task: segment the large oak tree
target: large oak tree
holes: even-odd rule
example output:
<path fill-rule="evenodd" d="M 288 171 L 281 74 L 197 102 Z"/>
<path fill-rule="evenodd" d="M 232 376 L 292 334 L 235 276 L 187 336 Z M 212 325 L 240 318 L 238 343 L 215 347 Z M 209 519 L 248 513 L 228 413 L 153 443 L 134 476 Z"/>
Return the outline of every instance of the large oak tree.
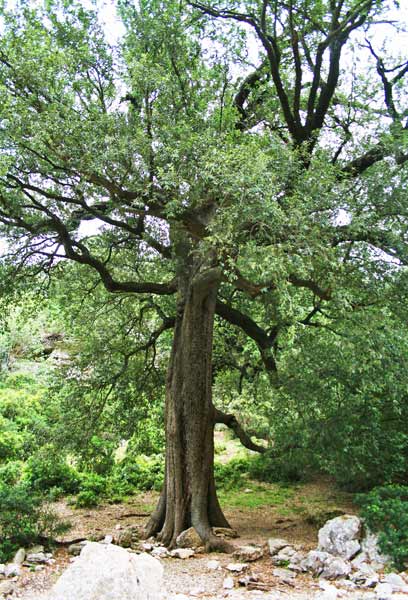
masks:
<path fill-rule="evenodd" d="M 153 343 L 164 330 L 174 330 L 166 387 L 166 470 L 164 491 L 148 526 L 148 535 L 157 534 L 165 545 L 173 545 L 178 534 L 192 524 L 209 548 L 228 549 L 210 528 L 228 525 L 217 500 L 213 472 L 213 428 L 218 421 L 232 427 L 247 446 L 262 451 L 244 432 L 235 417 L 217 410 L 211 397 L 213 330 L 215 316 L 244 332 L 257 346 L 263 367 L 271 374 L 271 386 L 278 380 L 279 351 L 290 327 L 325 326 L 330 304 L 358 311 L 376 300 L 376 284 L 396 277 L 407 261 L 407 210 L 406 206 L 407 114 L 403 93 L 408 64 L 383 55 L 372 34 L 387 26 L 387 3 L 380 0 L 258 0 L 212 3 L 141 0 L 117 5 L 126 32 L 114 47 L 108 44 L 96 14 L 74 3 L 47 2 L 43 10 L 24 2 L 13 10 L 2 9 L 0 59 L 0 221 L 19 274 L 25 268 L 49 272 L 63 260 L 72 260 L 97 275 L 107 290 L 115 294 L 137 294 L 149 301 L 149 310 L 156 309 L 162 324 L 150 335 Z M 92 219 L 100 227 L 84 237 L 82 224 Z"/>

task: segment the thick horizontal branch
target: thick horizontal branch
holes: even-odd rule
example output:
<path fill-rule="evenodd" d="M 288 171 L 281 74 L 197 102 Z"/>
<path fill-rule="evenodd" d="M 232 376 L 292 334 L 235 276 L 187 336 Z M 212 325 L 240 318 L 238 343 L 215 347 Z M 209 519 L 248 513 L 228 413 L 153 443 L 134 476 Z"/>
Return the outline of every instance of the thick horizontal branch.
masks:
<path fill-rule="evenodd" d="M 277 367 L 276 362 L 273 356 L 272 349 L 278 334 L 278 329 L 274 328 L 270 334 L 263 329 L 252 319 L 243 313 L 219 300 L 216 302 L 216 314 L 233 325 L 240 328 L 251 338 L 255 341 L 259 349 L 264 364 L 267 370 L 273 372 L 277 372 Z"/>
<path fill-rule="evenodd" d="M 221 411 L 214 407 L 214 423 L 224 424 L 228 427 L 234 431 L 240 441 L 244 446 L 250 450 L 261 453 L 266 453 L 266 448 L 253 442 L 248 434 L 244 430 L 234 415 L 225 413 Z"/>

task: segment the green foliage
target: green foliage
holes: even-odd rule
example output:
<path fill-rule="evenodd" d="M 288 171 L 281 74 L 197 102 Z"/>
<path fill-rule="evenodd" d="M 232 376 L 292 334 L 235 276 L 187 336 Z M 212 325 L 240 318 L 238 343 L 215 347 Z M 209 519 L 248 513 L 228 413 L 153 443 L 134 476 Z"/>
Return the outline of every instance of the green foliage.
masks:
<path fill-rule="evenodd" d="M 241 488 L 244 484 L 244 478 L 248 475 L 250 468 L 250 460 L 243 458 L 235 458 L 226 463 L 215 462 L 214 467 L 214 474 L 217 487 L 226 490 Z"/>
<path fill-rule="evenodd" d="M 9 486 L 16 485 L 20 480 L 22 476 L 23 470 L 23 461 L 10 461 L 0 466 L 0 486 L 5 485 Z"/>
<path fill-rule="evenodd" d="M 88 507 L 97 506 L 100 500 L 106 495 L 107 487 L 107 481 L 104 477 L 93 472 L 89 472 L 85 473 L 81 473 L 80 480 L 79 492 L 77 496 L 75 505 L 78 507 Z"/>
<path fill-rule="evenodd" d="M 25 469 L 24 476 L 24 480 L 31 489 L 37 491 L 47 491 L 53 488 L 58 488 L 68 494 L 77 492 L 79 488 L 79 478 L 77 473 L 74 468 L 67 464 L 65 457 L 61 456 L 52 446 L 45 446 L 28 459 Z"/>
<path fill-rule="evenodd" d="M 103 438 L 96 435 L 93 435 L 89 441 L 89 443 L 81 454 L 81 460 L 79 466 L 80 470 L 89 470 L 94 472 L 98 475 L 108 475 L 112 470 L 114 463 L 114 453 L 116 449 L 115 442 L 109 439 Z"/>
<path fill-rule="evenodd" d="M 132 493 L 136 490 L 144 491 L 151 490 L 155 490 L 160 491 L 163 485 L 164 477 L 164 459 L 163 455 L 154 455 L 149 457 L 141 456 L 128 455 L 116 465 L 113 471 L 111 484 L 113 489 L 122 494 Z"/>
<path fill-rule="evenodd" d="M 361 514 L 369 528 L 373 531 L 378 533 L 380 550 L 391 558 L 395 567 L 399 570 L 405 569 L 408 562 L 408 486 L 396 485 L 387 485 L 389 486 L 378 487 L 366 494 L 357 495 L 357 501 L 361 507 Z"/>
<path fill-rule="evenodd" d="M 1 484 L 0 489 L 0 562 L 6 562 L 18 548 L 22 546 L 26 547 L 33 544 L 41 537 L 52 538 L 68 529 L 69 525 L 60 521 L 55 513 L 45 505 L 41 496 L 32 492 L 26 485 L 9 485 Z"/>
<path fill-rule="evenodd" d="M 270 483 L 281 482 L 296 482 L 305 478 L 306 474 L 304 469 L 303 452 L 291 450 L 282 456 L 270 451 L 264 454 L 261 454 L 253 458 L 250 464 L 248 473 L 250 477 L 256 480 Z"/>

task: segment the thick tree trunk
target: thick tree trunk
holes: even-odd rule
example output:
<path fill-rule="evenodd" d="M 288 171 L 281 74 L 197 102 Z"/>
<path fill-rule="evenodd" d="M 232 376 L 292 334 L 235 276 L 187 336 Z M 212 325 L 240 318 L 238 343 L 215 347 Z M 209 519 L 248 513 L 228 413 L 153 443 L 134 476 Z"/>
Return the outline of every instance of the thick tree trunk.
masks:
<path fill-rule="evenodd" d="M 215 412 L 212 402 L 212 343 L 215 306 L 220 274 L 217 268 L 197 269 L 190 268 L 188 276 L 184 278 L 182 297 L 175 327 L 173 344 L 166 385 L 166 461 L 165 484 L 159 503 L 147 527 L 147 536 L 156 535 L 165 546 L 174 547 L 178 534 L 191 526 L 195 528 L 207 548 L 228 551 L 231 546 L 214 535 L 211 528 L 215 526 L 229 527 L 220 507 L 216 494 L 213 471 L 214 457 L 214 445 L 213 436 Z"/>

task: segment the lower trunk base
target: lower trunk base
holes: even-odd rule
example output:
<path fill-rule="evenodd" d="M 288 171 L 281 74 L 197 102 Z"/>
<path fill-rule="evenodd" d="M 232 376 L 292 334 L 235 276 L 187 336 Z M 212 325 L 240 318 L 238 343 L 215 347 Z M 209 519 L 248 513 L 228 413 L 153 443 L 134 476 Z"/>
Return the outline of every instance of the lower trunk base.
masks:
<path fill-rule="evenodd" d="M 217 552 L 232 553 L 234 550 L 234 546 L 213 532 L 213 527 L 220 527 L 232 530 L 228 522 L 223 514 L 219 505 L 217 497 L 210 503 L 210 514 L 200 518 L 194 517 L 189 511 L 182 514 L 166 503 L 166 494 L 163 492 L 156 509 L 146 527 L 145 534 L 146 538 L 154 537 L 170 550 L 177 547 L 177 538 L 182 532 L 190 527 L 194 527 L 201 540 L 206 552 L 216 551 Z"/>

